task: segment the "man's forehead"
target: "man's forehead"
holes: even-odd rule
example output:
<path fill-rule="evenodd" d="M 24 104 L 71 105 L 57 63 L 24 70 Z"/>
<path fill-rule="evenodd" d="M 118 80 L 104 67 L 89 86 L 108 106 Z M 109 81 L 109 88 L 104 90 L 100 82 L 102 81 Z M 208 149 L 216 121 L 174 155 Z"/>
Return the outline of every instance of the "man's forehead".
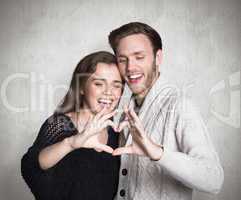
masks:
<path fill-rule="evenodd" d="M 139 54 L 143 53 L 148 52 L 151 50 L 152 50 L 152 46 L 150 41 L 149 41 L 148 37 L 142 34 L 137 34 L 133 35 L 127 36 L 121 39 L 118 44 L 116 54 L 117 52 L 117 56 L 128 54 Z"/>

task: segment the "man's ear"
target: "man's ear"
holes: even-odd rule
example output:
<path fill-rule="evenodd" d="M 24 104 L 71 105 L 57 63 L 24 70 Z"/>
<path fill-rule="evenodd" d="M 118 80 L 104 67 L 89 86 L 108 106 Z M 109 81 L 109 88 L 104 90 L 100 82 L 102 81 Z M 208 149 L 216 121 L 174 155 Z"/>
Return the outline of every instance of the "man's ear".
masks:
<path fill-rule="evenodd" d="M 161 65 L 163 57 L 163 54 L 161 49 L 159 49 L 156 53 L 156 59 L 155 57 L 156 61 L 156 65 L 159 66 Z"/>

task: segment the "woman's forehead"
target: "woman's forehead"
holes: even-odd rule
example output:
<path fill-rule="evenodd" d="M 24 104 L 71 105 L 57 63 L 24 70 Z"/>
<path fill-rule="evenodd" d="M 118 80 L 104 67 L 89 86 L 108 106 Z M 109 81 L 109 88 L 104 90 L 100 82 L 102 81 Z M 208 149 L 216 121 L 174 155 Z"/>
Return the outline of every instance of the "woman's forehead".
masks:
<path fill-rule="evenodd" d="M 121 77 L 118 69 L 116 64 L 112 63 L 110 64 L 102 63 L 98 63 L 96 67 L 96 71 L 92 74 L 92 77 L 98 79 L 117 80 L 121 80 Z"/>

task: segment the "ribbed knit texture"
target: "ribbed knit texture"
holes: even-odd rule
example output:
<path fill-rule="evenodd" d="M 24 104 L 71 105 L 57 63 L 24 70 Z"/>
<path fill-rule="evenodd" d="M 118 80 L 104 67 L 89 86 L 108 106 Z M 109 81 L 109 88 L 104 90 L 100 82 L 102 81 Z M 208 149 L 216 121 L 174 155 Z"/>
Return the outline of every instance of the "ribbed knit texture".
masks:
<path fill-rule="evenodd" d="M 214 149 L 206 127 L 196 107 L 186 98 L 181 95 L 176 87 L 169 84 L 160 77 L 153 86 L 147 95 L 144 102 L 139 111 L 138 115 L 144 127 L 146 133 L 155 143 L 164 145 L 164 153 L 162 158 L 158 161 L 153 161 L 146 157 L 134 155 L 121 155 L 121 169 L 127 169 L 128 173 L 125 177 L 120 173 L 118 192 L 116 198 L 119 200 L 127 199 L 128 200 L 188 200 L 192 199 L 192 191 L 195 189 L 207 192 L 216 193 L 220 190 L 223 182 L 223 170 L 220 164 L 218 156 Z M 135 107 L 134 98 L 130 99 L 132 94 L 125 93 L 122 97 L 120 106 L 128 103 L 130 107 Z M 125 145 L 131 144 L 132 138 L 128 131 L 129 130 L 125 130 L 125 134 L 121 141 Z M 119 192 L 125 190 L 125 195 L 121 196 Z"/>

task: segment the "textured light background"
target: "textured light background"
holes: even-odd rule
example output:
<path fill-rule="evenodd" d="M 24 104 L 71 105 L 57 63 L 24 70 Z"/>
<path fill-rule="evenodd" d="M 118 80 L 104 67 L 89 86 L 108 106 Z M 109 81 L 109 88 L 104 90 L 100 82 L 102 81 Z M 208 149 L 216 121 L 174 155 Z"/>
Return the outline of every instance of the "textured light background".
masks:
<path fill-rule="evenodd" d="M 225 180 L 222 191 L 217 195 L 212 195 L 196 192 L 193 199 L 198 200 L 204 199 L 209 200 L 239 200 L 241 195 L 241 162 L 240 105 L 240 67 L 241 49 L 240 45 L 241 29 L 241 1 L 237 0 L 126 0 L 119 1 L 79 0 L 40 0 L 0 0 L 0 82 L 1 86 L 0 111 L 0 199 L 5 200 L 20 199 L 29 200 L 33 198 L 29 190 L 20 175 L 20 160 L 22 155 L 32 143 L 41 125 L 47 116 L 51 114 L 68 86 L 73 70 L 78 61 L 85 55 L 96 50 L 110 50 L 107 41 L 107 36 L 111 30 L 125 23 L 132 21 L 141 21 L 149 24 L 157 30 L 163 38 L 164 48 L 164 60 L 161 71 L 187 95 L 191 97 L 199 107 L 209 130 L 225 171 Z"/>

